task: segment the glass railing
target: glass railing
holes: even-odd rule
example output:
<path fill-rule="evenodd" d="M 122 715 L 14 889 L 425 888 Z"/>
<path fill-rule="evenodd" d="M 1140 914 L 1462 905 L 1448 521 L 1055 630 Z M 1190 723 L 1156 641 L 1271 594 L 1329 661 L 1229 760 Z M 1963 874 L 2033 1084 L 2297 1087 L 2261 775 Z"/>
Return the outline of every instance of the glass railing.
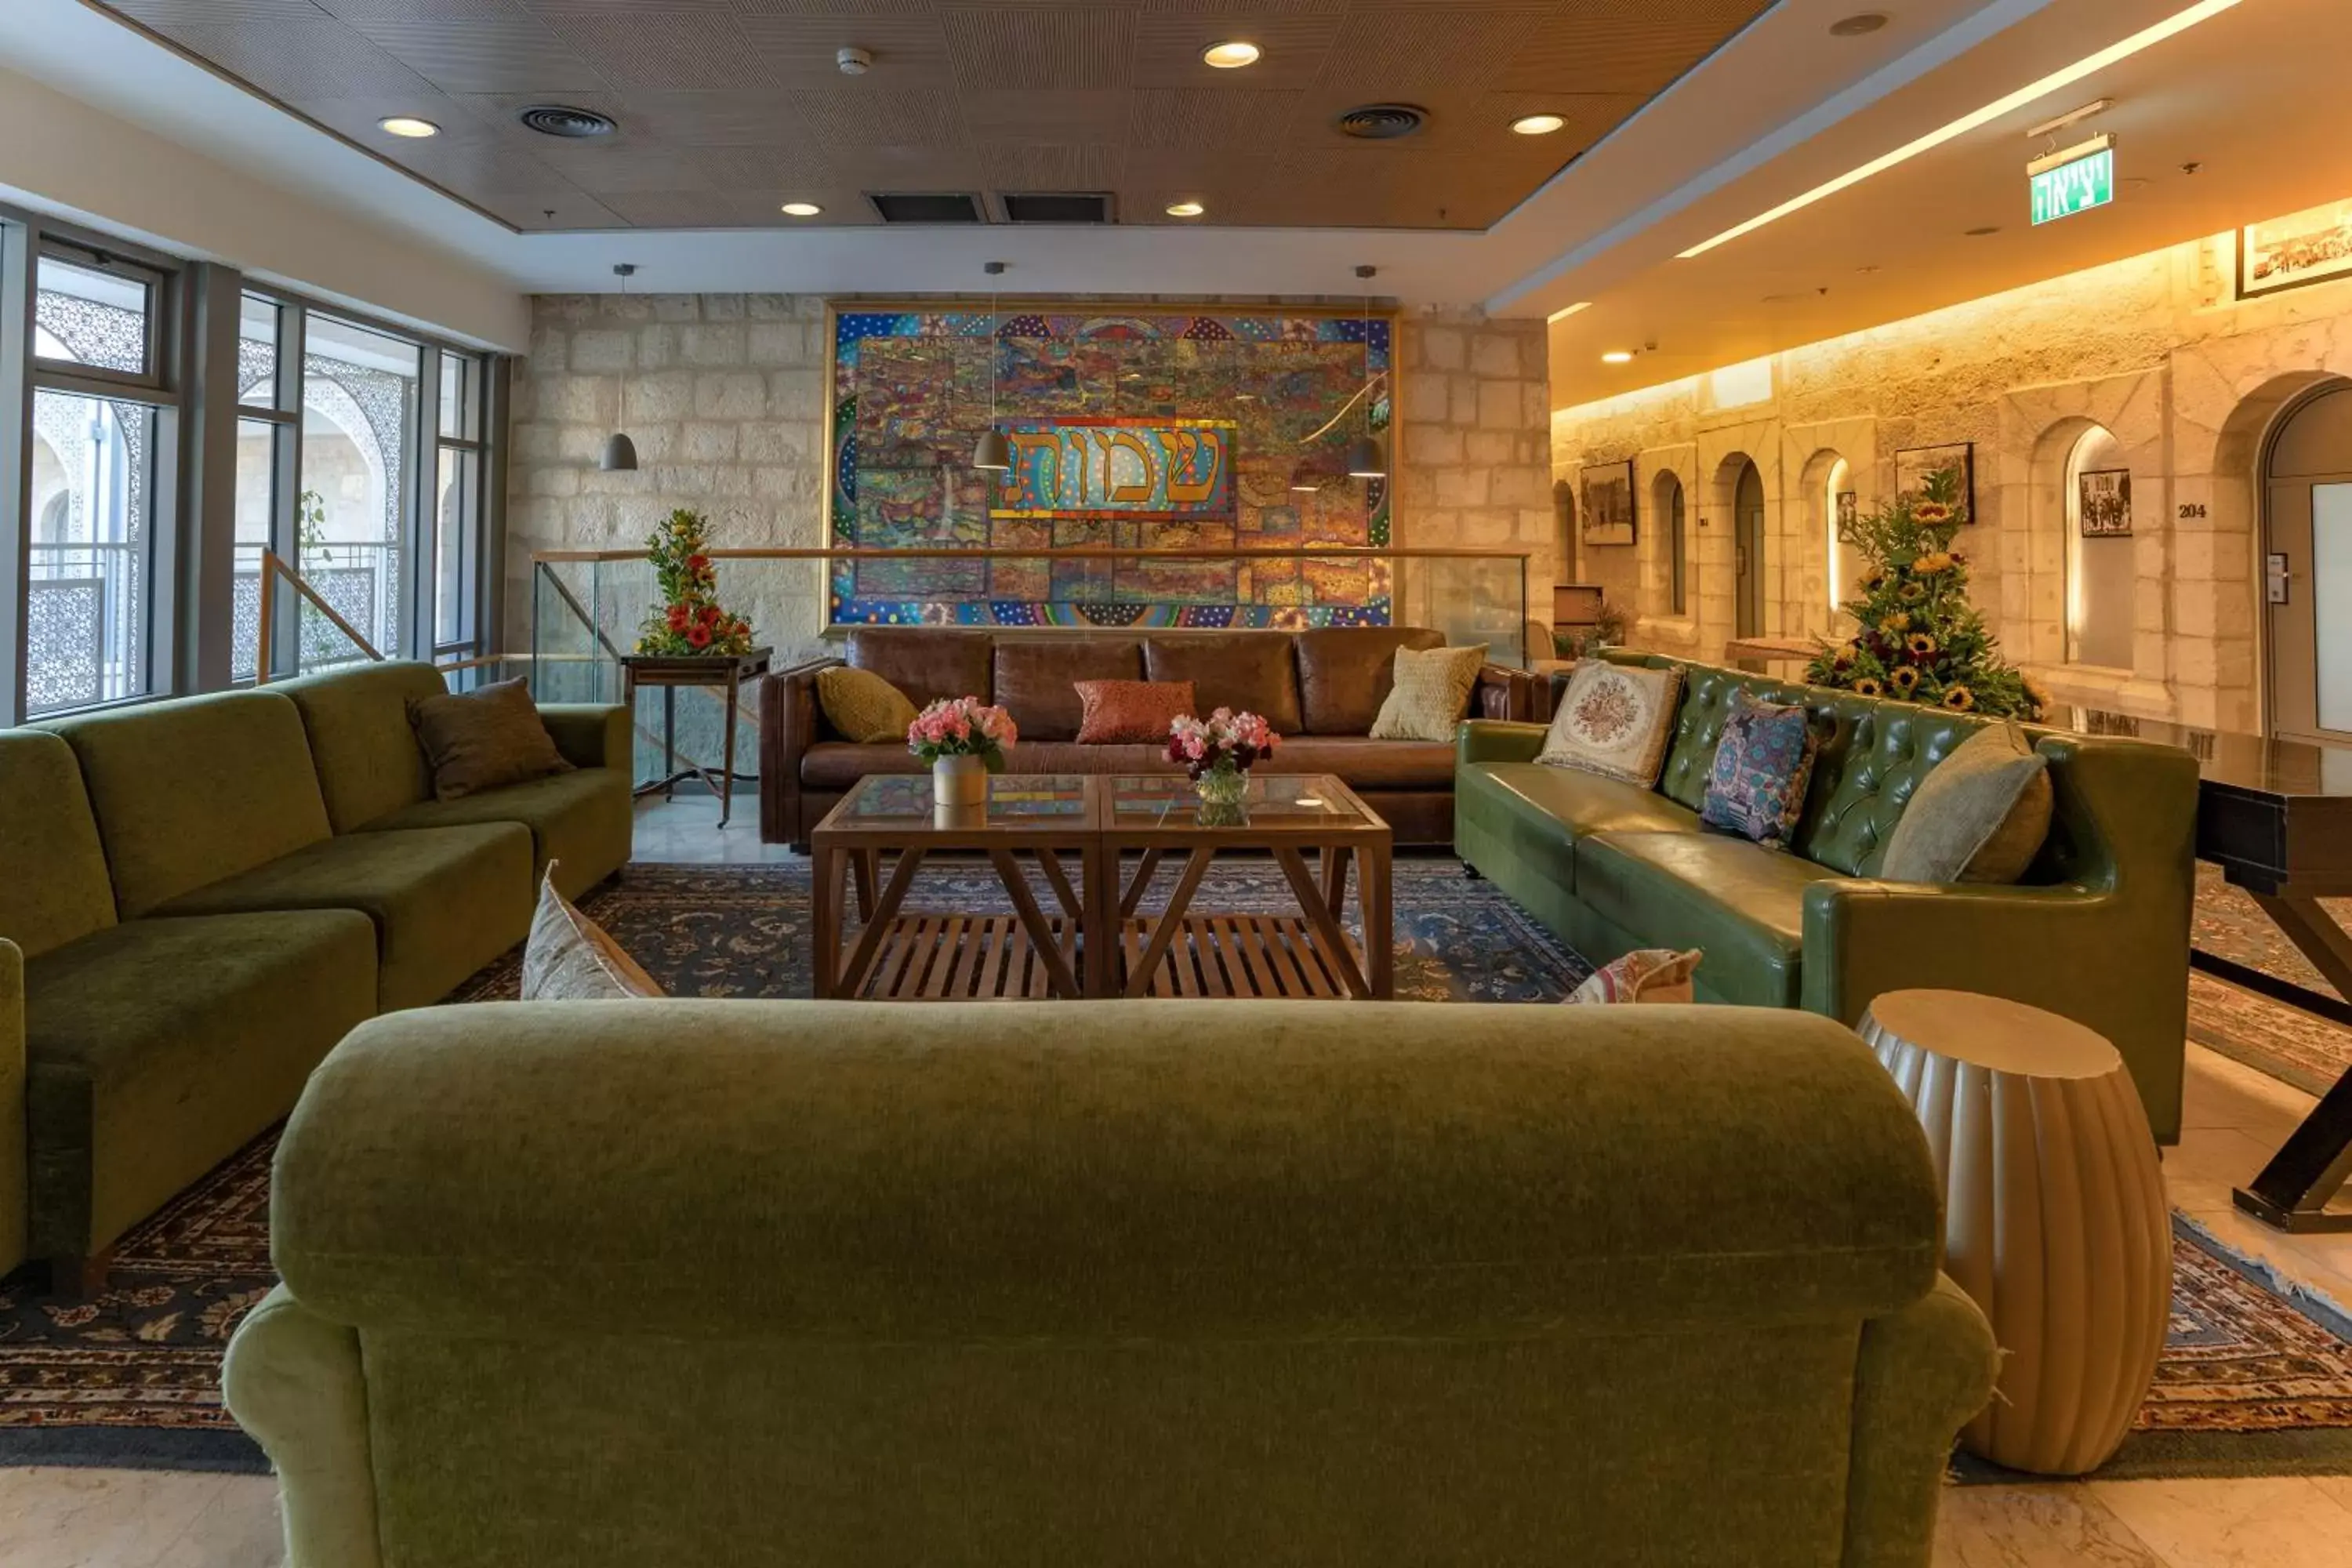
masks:
<path fill-rule="evenodd" d="M 1435 628 L 1455 646 L 1485 643 L 1494 662 L 1516 667 L 1549 655 L 1541 627 L 1529 625 L 1527 552 L 1469 550 L 1255 550 L 1233 552 L 962 550 L 857 551 L 712 550 L 719 604 L 750 622 L 779 668 L 837 650 L 841 633 L 827 607 L 841 599 L 855 605 L 859 622 L 994 626 L 1007 629 L 1141 630 L 1228 625 L 1394 624 Z M 547 552 L 535 556 L 528 645 L 536 695 L 543 701 L 619 701 L 623 656 L 635 650 L 641 626 L 662 602 L 653 569 L 641 552 Z M 640 691 L 636 704 L 638 778 L 666 776 L 664 732 L 674 736 L 677 764 L 719 765 L 723 694 L 714 687 Z M 742 690 L 736 752 L 739 779 L 757 769 L 757 689 Z"/>

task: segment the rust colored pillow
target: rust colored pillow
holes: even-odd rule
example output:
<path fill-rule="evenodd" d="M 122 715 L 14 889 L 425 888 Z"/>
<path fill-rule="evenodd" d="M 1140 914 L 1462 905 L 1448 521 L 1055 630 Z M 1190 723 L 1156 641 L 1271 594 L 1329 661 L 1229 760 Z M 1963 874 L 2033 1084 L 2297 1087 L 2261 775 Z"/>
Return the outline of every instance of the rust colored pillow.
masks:
<path fill-rule="evenodd" d="M 1091 679 L 1074 682 L 1083 707 L 1083 719 L 1076 740 L 1080 743 L 1165 742 L 1172 721 L 1195 711 L 1194 686 L 1191 681 L 1157 682 L 1135 680 Z"/>

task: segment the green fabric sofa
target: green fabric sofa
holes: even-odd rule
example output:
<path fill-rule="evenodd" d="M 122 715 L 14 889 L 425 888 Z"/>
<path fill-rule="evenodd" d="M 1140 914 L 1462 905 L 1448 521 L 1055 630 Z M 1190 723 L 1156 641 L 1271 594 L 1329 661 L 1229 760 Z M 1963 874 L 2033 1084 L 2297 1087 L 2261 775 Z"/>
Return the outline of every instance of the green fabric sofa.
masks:
<path fill-rule="evenodd" d="M 1455 851 L 1596 963 L 1641 947 L 1704 948 L 1696 990 L 1706 1001 L 1806 1009 L 1852 1025 L 1878 994 L 1906 987 L 1948 987 L 2009 996 L 2077 1019 L 2111 1040 L 2131 1069 L 2159 1141 L 2179 1139 L 2199 769 L 2178 747 L 2029 729 L 2053 781 L 2054 821 L 2040 856 L 2018 886 L 1900 884 L 1877 878 L 1888 836 L 1925 775 L 1988 720 L 1912 704 L 1872 700 L 1702 665 L 1688 665 L 1672 745 L 1654 790 L 1536 762 L 1545 728 L 1472 721 L 1458 732 Z M 1697 817 L 1724 719 L 1739 690 L 1809 707 L 1824 739 L 1790 850 L 1770 850 L 1701 826 Z"/>
<path fill-rule="evenodd" d="M 579 773 L 468 800 L 458 820 L 432 824 L 421 756 L 406 728 L 404 695 L 444 688 L 428 665 L 392 665 L 337 673 L 276 689 L 155 702 L 0 733 L 0 1097 L 24 1145 L 0 1144 L 0 1259 L 49 1258 L 93 1284 L 116 1237 L 288 1112 L 312 1067 L 354 1026 L 375 1013 L 433 1002 L 523 938 L 546 852 L 563 855 L 565 881 L 581 888 L 607 877 L 628 858 L 627 722 L 617 708 L 542 710 Z M 395 716 L 407 752 L 383 742 Z"/>
<path fill-rule="evenodd" d="M 365 1024 L 315 1072 L 284 1135 L 275 1174 L 272 1253 L 285 1281 L 238 1329 L 224 1367 L 226 1401 L 280 1475 L 291 1568 L 635 1568 L 650 1562 L 832 1568 L 867 1564 L 1534 1564 L 1706 1562 L 1874 1568 L 1927 1564 L 1949 1440 L 1990 1391 L 1996 1350 L 1981 1314 L 1939 1274 L 1938 1194 L 1924 1135 L 1893 1083 L 1851 1032 L 1801 1011 L 1186 1002 L 935 1005 L 674 1001 L 430 1008 Z"/>

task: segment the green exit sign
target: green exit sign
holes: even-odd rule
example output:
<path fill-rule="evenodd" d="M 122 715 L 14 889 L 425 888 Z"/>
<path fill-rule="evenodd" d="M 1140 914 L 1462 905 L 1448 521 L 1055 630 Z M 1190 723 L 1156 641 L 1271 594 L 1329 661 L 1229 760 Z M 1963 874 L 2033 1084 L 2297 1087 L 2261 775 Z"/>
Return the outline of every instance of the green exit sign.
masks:
<path fill-rule="evenodd" d="M 2115 196 L 2115 161 L 2112 137 L 2103 136 L 2029 163 L 2032 223 L 2036 226 L 2110 204 Z"/>

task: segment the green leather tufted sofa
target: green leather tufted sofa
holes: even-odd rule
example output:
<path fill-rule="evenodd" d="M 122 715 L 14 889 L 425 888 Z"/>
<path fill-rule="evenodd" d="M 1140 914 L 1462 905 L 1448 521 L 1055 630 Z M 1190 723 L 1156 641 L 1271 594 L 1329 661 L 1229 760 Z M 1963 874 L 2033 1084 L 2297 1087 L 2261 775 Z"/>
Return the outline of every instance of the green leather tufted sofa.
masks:
<path fill-rule="evenodd" d="M 1458 735 L 1456 851 L 1597 963 L 1642 946 L 1701 947 L 1706 953 L 1695 980 L 1703 1000 L 1808 1009 L 1852 1025 L 1876 994 L 1907 986 L 1949 987 L 2009 996 L 2077 1019 L 2112 1040 L 2131 1069 L 2159 1141 L 2179 1139 L 2198 766 L 2185 750 L 2145 742 L 2031 730 L 2054 784 L 2053 825 L 2039 858 L 2017 887 L 1906 885 L 1878 879 L 1886 839 L 1921 779 L 1986 720 L 1889 700 L 1877 700 L 1688 663 L 1672 746 L 1655 790 L 1533 762 L 1546 733 L 1541 726 L 1470 721 Z M 1738 690 L 1809 707 L 1824 739 L 1791 849 L 1773 851 L 1701 826 L 1697 819 L 1723 720 Z M 1634 661 L 1661 667 L 1682 662 L 1644 655 Z"/>
<path fill-rule="evenodd" d="M 576 772 L 445 805 L 437 802 L 405 715 L 405 698 L 446 689 L 431 666 L 385 663 L 268 688 L 140 705 L 0 733 L 0 1274 L 26 1257 L 50 1259 L 92 1287 L 116 1238 L 288 1111 L 310 1069 L 352 1026 L 377 1013 L 434 1002 L 520 940 L 529 927 L 537 870 L 555 853 L 574 888 L 608 877 L 630 854 L 629 724 L 618 707 L 545 708 L 541 714 Z"/>
<path fill-rule="evenodd" d="M 1893 1082 L 1852 1033 L 1807 1014 L 1762 1009 L 1169 1001 L 1069 1005 L 660 1001 L 451 1006 L 364 1024 L 314 1074 L 278 1147 L 271 1251 L 284 1281 L 238 1328 L 223 1369 L 226 1400 L 280 1477 L 289 1568 L 1004 1565 L 1553 1568 L 1566 1563 L 1927 1568 L 1950 1438 L 1990 1392 L 1996 1350 L 1982 1315 L 1939 1271 L 1938 1191 L 1925 1136 Z"/>

